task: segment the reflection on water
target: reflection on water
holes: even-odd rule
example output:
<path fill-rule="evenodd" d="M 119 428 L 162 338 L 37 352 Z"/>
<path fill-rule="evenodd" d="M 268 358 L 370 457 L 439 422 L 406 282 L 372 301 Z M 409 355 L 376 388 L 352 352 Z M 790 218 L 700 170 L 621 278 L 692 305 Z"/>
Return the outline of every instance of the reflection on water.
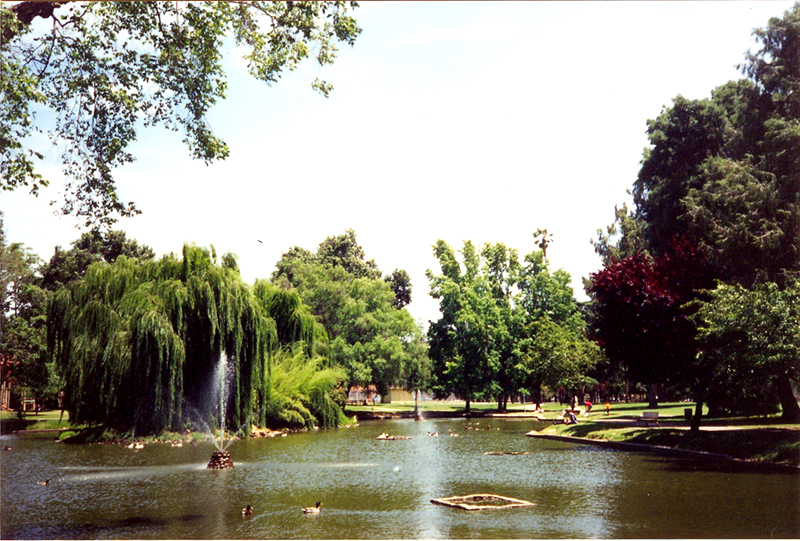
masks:
<path fill-rule="evenodd" d="M 438 420 L 363 423 L 357 428 L 296 434 L 286 438 L 237 440 L 230 447 L 236 468 L 229 470 L 206 470 L 207 461 L 214 448 L 211 443 L 173 448 L 166 444 L 147 445 L 139 454 L 117 445 L 63 445 L 44 439 L 2 437 L 14 450 L 0 454 L 0 536 L 4 538 L 278 539 L 497 538 L 598 538 L 799 537 L 800 484 L 796 475 L 735 472 L 698 463 L 525 438 L 524 433 L 537 426 L 534 422 L 490 421 L 477 422 L 481 430 L 465 430 L 465 420 Z M 432 505 L 431 498 L 486 492 L 537 502 L 530 508 L 469 512 Z M 408 440 L 384 441 L 375 439 L 381 432 L 412 437 Z M 323 502 L 320 515 L 303 515 L 300 508 Z M 250 503 L 255 515 L 243 519 L 240 509 Z M 483 455 L 486 451 L 529 454 Z M 52 481 L 46 488 L 35 483 L 44 478 Z M 447 437 L 448 430 L 459 433 L 459 437 Z"/>
<path fill-rule="evenodd" d="M 136 477 L 141 478 L 162 476 L 167 474 L 191 470 L 206 469 L 206 465 L 200 464 L 186 464 L 188 465 L 168 466 L 146 466 L 133 468 L 115 467 L 96 467 L 87 469 L 83 469 L 74 467 L 62 467 L 62 469 L 69 470 L 80 470 L 80 473 L 67 474 L 58 478 L 57 481 L 69 483 L 72 482 L 90 482 L 109 481 L 128 480 Z"/>

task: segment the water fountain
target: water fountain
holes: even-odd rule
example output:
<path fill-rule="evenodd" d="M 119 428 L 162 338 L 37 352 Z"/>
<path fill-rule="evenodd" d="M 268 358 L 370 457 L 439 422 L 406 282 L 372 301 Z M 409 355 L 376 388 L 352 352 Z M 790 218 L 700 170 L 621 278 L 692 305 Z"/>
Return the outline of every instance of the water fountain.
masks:
<path fill-rule="evenodd" d="M 235 438 L 231 437 L 225 444 L 226 426 L 226 411 L 232 377 L 232 372 L 233 368 L 225 351 L 222 351 L 219 358 L 215 371 L 213 380 L 214 384 L 214 398 L 219 400 L 220 429 L 220 435 L 219 439 L 213 439 L 216 449 L 212 454 L 211 458 L 207 466 L 208 469 L 225 469 L 234 468 L 234 463 L 227 448 Z"/>

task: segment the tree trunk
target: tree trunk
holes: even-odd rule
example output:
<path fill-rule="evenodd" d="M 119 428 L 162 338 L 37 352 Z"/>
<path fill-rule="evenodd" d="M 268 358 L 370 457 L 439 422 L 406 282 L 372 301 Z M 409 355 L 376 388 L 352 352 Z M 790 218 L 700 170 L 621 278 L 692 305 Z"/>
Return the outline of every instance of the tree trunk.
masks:
<path fill-rule="evenodd" d="M 468 414 L 470 413 L 470 398 L 466 398 L 465 401 L 465 413 Z"/>
<path fill-rule="evenodd" d="M 654 384 L 647 384 L 648 406 L 650 408 L 657 408 L 658 406 L 657 386 Z"/>
<path fill-rule="evenodd" d="M 800 423 L 800 408 L 792 390 L 790 379 L 784 375 L 779 377 L 778 382 L 777 389 L 782 409 L 781 420 L 786 423 L 791 423 L 795 424 Z"/>
<path fill-rule="evenodd" d="M 695 391 L 696 399 L 696 405 L 695 412 L 692 418 L 690 430 L 690 434 L 695 435 L 699 433 L 700 425 L 702 414 L 702 409 L 704 398 L 705 393 L 701 391 Z"/>

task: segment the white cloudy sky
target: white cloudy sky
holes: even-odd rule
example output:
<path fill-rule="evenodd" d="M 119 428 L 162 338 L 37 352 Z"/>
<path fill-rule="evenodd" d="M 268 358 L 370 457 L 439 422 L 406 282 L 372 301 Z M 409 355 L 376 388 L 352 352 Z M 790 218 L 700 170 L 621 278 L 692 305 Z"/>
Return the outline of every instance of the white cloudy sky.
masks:
<path fill-rule="evenodd" d="M 335 65 L 321 69 L 309 64 L 270 88 L 249 79 L 233 53 L 228 56 L 230 95 L 209 115 L 213 130 L 231 146 L 231 158 L 209 167 L 191 160 L 180 136 L 156 130 L 142 132 L 135 149 L 139 161 L 115 173 L 122 199 L 135 201 L 144 214 L 120 222 L 117 227 L 161 253 L 178 252 L 186 241 L 237 253 L 245 281 L 268 276 L 282 253 L 295 244 L 313 250 L 326 237 L 353 228 L 361 245 L 385 273 L 401 267 L 410 273 L 413 285 L 412 315 L 424 321 L 438 318 L 438 305 L 429 297 L 425 269 L 438 269 L 430 247 L 440 238 L 459 248 L 463 240 L 503 242 L 525 253 L 535 248 L 532 232 L 545 227 L 555 236 L 548 253 L 552 267 L 566 269 L 573 277 L 577 297 L 584 298 L 580 278 L 600 268 L 589 239 L 612 221 L 614 205 L 626 202 L 646 143 L 646 120 L 655 117 L 678 93 L 692 99 L 710 96 L 711 88 L 741 76 L 736 67 L 748 49 L 756 47 L 750 32 L 791 7 L 791 2 L 740 2 L 366 2 L 356 12 L 363 31 L 354 48 L 344 47 Z M 9 241 L 22 241 L 45 260 L 57 244 L 66 247 L 81 234 L 74 219 L 55 216 L 48 202 L 59 195 L 56 183 L 36 200 L 22 191 L 0 194 Z M 317 74 L 334 84 L 333 96 L 325 100 L 309 87 Z"/>

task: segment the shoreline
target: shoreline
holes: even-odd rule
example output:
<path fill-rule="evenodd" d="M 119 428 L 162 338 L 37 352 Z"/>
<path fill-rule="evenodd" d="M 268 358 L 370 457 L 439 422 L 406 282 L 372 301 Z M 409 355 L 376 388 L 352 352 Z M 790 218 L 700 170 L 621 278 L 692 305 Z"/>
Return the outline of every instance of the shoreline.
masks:
<path fill-rule="evenodd" d="M 526 432 L 527 437 L 585 445 L 591 445 L 629 452 L 640 452 L 656 454 L 677 458 L 688 458 L 719 462 L 745 469 L 796 474 L 800 474 L 800 466 L 767 461 L 759 461 L 739 459 L 725 454 L 655 445 L 579 437 L 550 434 L 542 434 L 535 431 Z"/>

